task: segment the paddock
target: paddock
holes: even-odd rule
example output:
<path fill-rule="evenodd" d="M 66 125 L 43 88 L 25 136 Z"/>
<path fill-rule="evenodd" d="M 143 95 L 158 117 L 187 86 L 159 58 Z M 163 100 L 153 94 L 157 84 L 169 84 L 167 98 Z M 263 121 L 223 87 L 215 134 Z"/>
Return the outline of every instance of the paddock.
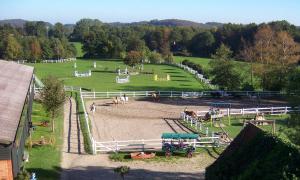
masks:
<path fill-rule="evenodd" d="M 151 139 L 160 139 L 162 133 L 167 132 L 189 133 L 192 132 L 179 123 L 180 113 L 187 107 L 188 110 L 195 111 L 203 111 L 208 110 L 212 102 L 216 101 L 213 99 L 200 99 L 164 98 L 157 102 L 153 102 L 151 98 L 141 99 L 134 99 L 130 97 L 128 102 L 124 104 L 113 105 L 113 99 L 90 100 L 85 103 L 87 111 L 91 120 L 93 137 L 95 141 L 113 141 Z M 233 108 L 253 107 L 252 102 L 245 100 L 229 100 Z M 285 102 L 277 100 L 261 100 L 261 105 L 265 107 L 270 106 L 281 106 L 286 104 Z M 96 105 L 96 110 L 94 114 L 88 110 L 93 101 Z"/>

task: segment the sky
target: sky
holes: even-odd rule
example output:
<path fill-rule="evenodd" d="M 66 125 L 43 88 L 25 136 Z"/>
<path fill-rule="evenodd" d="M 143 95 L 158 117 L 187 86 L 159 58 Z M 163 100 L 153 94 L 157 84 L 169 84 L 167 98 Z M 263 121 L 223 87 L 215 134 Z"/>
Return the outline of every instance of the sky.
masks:
<path fill-rule="evenodd" d="M 238 23 L 246 24 L 252 22 L 257 23 L 268 22 L 276 20 L 286 20 L 298 26 L 300 25 L 300 0 L 210 0 L 0 0 L 0 19 L 13 19 L 42 20 L 52 23 L 61 22 L 65 24 L 74 23 L 83 18 L 99 19 L 103 22 L 133 22 L 156 19 L 182 19 L 205 23 L 205 22 Z"/>

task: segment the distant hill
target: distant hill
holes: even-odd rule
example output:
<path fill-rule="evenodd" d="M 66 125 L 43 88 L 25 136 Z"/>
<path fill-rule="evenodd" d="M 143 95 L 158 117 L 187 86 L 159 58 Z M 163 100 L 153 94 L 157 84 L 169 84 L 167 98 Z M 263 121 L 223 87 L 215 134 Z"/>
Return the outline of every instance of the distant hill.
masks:
<path fill-rule="evenodd" d="M 160 26 L 164 26 L 177 27 L 175 26 L 184 27 L 196 27 L 207 28 L 220 27 L 224 24 L 215 22 L 201 23 L 186 20 L 172 19 L 166 19 L 164 20 L 158 20 L 144 21 L 128 23 L 119 23 L 121 22 L 107 23 L 108 24 L 114 26 L 119 26 L 138 25 L 149 25 Z"/>
<path fill-rule="evenodd" d="M 144 21 L 128 23 L 115 22 L 111 23 L 104 23 L 113 26 L 127 26 L 146 25 L 160 26 L 179 27 L 192 27 L 209 28 L 220 27 L 224 24 L 215 22 L 200 23 L 186 20 L 172 19 L 167 19 L 163 20 L 158 20 Z M 28 22 L 28 20 L 20 19 L 7 19 L 5 20 L 0 20 L 0 25 L 9 24 L 13 26 L 14 27 L 23 27 L 26 22 Z M 71 30 L 74 28 L 75 24 L 65 24 L 65 28 L 66 27 Z M 48 26 L 52 27 L 53 26 L 51 23 L 47 22 L 45 22 Z"/>
<path fill-rule="evenodd" d="M 10 24 L 11 26 L 16 27 L 22 27 L 24 26 L 26 22 L 38 22 L 36 21 L 30 21 L 22 19 L 7 19 L 5 20 L 0 20 L 0 25 Z M 51 23 L 47 22 L 44 22 L 48 25 L 46 26 L 52 27 L 53 25 Z"/>
<path fill-rule="evenodd" d="M 11 26 L 16 27 L 23 27 L 24 25 L 27 21 L 28 20 L 18 19 L 8 19 L 6 20 L 0 20 L 0 25 L 10 24 Z"/>

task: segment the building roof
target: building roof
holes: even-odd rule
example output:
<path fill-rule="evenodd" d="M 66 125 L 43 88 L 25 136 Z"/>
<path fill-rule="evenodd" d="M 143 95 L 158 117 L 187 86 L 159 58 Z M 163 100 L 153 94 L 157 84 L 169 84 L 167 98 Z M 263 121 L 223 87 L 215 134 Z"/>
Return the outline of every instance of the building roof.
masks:
<path fill-rule="evenodd" d="M 14 141 L 19 122 L 26 97 L 29 88 L 33 73 L 33 67 L 28 66 L 2 60 L 0 60 L 0 143 L 5 144 Z"/>

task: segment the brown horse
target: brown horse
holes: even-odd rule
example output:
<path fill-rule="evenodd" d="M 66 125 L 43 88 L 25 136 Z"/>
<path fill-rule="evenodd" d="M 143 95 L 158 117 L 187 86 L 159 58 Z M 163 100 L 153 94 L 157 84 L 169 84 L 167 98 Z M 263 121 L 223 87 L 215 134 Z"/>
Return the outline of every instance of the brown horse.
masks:
<path fill-rule="evenodd" d="M 193 118 L 196 118 L 197 116 L 197 114 L 193 111 L 189 111 L 185 110 L 184 113 L 189 116 Z"/>
<path fill-rule="evenodd" d="M 160 97 L 158 93 L 157 92 L 153 92 L 152 91 L 151 96 L 153 100 L 153 101 L 158 102 L 160 101 Z"/>

